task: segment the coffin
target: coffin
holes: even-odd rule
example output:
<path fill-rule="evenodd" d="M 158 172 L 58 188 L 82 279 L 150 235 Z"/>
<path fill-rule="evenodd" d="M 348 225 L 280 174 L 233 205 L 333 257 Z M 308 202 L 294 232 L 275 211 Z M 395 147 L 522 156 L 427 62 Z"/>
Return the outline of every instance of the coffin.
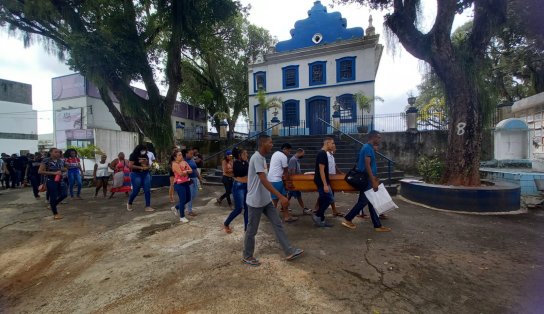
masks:
<path fill-rule="evenodd" d="M 288 179 L 284 179 L 284 183 L 287 190 L 291 190 L 305 192 L 317 192 L 317 187 L 313 180 L 315 175 L 307 173 L 308 174 L 291 175 Z M 331 187 L 333 191 L 358 192 L 355 188 L 350 185 L 344 180 L 345 174 L 337 174 L 329 176 Z"/>

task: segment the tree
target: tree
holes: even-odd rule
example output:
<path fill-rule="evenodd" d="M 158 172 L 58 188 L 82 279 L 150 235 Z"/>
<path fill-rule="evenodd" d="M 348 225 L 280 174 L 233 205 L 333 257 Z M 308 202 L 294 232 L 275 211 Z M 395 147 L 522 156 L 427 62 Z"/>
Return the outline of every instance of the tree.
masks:
<path fill-rule="evenodd" d="M 485 56 L 487 47 L 491 39 L 506 22 L 507 0 L 437 0 L 437 11 L 433 27 L 426 34 L 417 28 L 417 22 L 420 0 L 336 0 L 341 3 L 352 2 L 369 4 L 371 8 L 392 9 L 392 13 L 385 14 L 385 24 L 409 53 L 429 64 L 440 80 L 444 82 L 445 100 L 448 111 L 449 121 L 448 145 L 445 170 L 442 183 L 450 185 L 480 186 L 479 166 L 481 150 L 483 117 L 482 113 L 489 104 L 481 93 L 482 83 L 477 75 L 485 65 Z M 472 6 L 474 14 L 472 27 L 462 39 L 461 45 L 453 45 L 451 34 L 455 14 Z"/>
<path fill-rule="evenodd" d="M 56 52 L 74 70 L 79 71 L 98 87 L 102 98 L 118 125 L 125 131 L 139 131 L 150 138 L 159 150 L 169 150 L 173 141 L 173 133 L 171 125 L 171 115 L 182 80 L 181 61 L 181 51 L 198 43 L 200 31 L 216 21 L 226 19 L 237 11 L 239 3 L 229 0 L 166 1 L 161 0 L 111 1 L 20 0 L 16 1 L 2 1 L 0 5 L 0 25 L 8 24 L 10 31 L 22 31 L 24 44 L 28 46 L 38 39 L 51 51 Z M 129 84 L 134 81 L 142 81 L 147 91 L 147 98 L 140 97 Z M 158 75 L 163 75 L 168 88 L 165 96 L 161 96 L 157 82 Z M 120 111 L 113 105 L 112 94 L 121 103 Z"/>
<path fill-rule="evenodd" d="M 202 33 L 197 49 L 183 58 L 182 67 L 187 74 L 187 82 L 181 89 L 182 97 L 206 109 L 210 116 L 212 124 L 218 129 L 220 121 L 215 113 L 226 113 L 226 119 L 229 125 L 229 138 L 233 138 L 235 125 L 240 115 L 247 115 L 248 105 L 248 63 L 254 60 L 257 55 L 265 53 L 269 46 L 274 43 L 268 31 L 251 24 L 247 20 L 242 9 L 241 13 L 227 20 L 218 22 L 211 28 L 211 32 Z"/>
<path fill-rule="evenodd" d="M 257 98 L 259 105 L 259 110 L 258 117 L 256 117 L 257 121 L 261 124 L 261 132 L 267 129 L 266 124 L 267 126 L 267 121 L 264 119 L 266 111 L 271 108 L 281 108 L 282 104 L 282 99 L 278 97 L 273 97 L 267 98 L 264 90 L 260 89 L 258 91 Z"/>

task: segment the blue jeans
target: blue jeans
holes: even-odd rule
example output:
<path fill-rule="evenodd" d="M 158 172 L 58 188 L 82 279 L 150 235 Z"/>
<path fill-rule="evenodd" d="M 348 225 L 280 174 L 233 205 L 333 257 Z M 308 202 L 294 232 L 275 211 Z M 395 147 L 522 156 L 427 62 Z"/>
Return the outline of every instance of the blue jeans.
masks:
<path fill-rule="evenodd" d="M 318 199 L 318 206 L 319 204 L 318 210 L 315 215 L 321 218 L 321 222 L 325 220 L 325 212 L 328 207 L 334 202 L 334 197 L 331 188 L 329 184 L 329 192 L 327 193 L 326 194 L 323 187 L 318 187 L 319 196 Z"/>
<path fill-rule="evenodd" d="M 74 185 L 76 182 L 78 187 L 77 192 L 77 196 L 80 196 L 81 192 L 82 185 L 82 181 L 81 174 L 79 169 L 76 171 L 69 170 L 68 173 L 69 188 L 70 196 L 73 197 L 74 195 L 73 191 Z"/>
<path fill-rule="evenodd" d="M 56 182 L 52 179 L 48 178 L 46 181 L 47 189 L 49 196 L 49 201 L 53 214 L 56 215 L 58 214 L 57 207 L 67 196 L 67 193 L 65 184 L 63 181 L 59 182 Z"/>
<path fill-rule="evenodd" d="M 128 200 L 128 204 L 132 205 L 134 200 L 139 193 L 141 188 L 143 187 L 145 199 L 146 207 L 150 207 L 151 195 L 151 176 L 149 172 L 130 172 L 130 176 L 132 187 L 132 192 Z"/>
<path fill-rule="evenodd" d="M 34 197 L 39 197 L 39 192 L 38 188 L 40 184 L 40 177 L 38 176 L 32 175 L 28 177 L 33 190 Z"/>
<path fill-rule="evenodd" d="M 191 195 L 190 186 L 187 182 L 182 184 L 174 184 L 174 189 L 178 195 L 179 200 L 179 204 L 175 206 L 178 210 L 181 218 L 185 216 L 184 211 L 185 213 L 185 204 L 191 201 Z"/>
<path fill-rule="evenodd" d="M 243 183 L 234 181 L 233 186 L 233 190 L 232 192 L 234 200 L 234 208 L 227 218 L 224 223 L 225 226 L 229 226 L 232 221 L 242 212 L 242 207 L 244 210 L 243 214 L 244 218 L 244 231 L 248 230 L 247 229 L 248 219 L 248 207 L 246 202 L 247 192 L 247 183 Z"/>
<path fill-rule="evenodd" d="M 196 197 L 198 192 L 199 183 L 198 178 L 194 177 L 196 178 L 191 178 L 192 184 L 190 185 L 189 186 L 191 198 L 187 205 L 189 213 L 190 212 L 192 212 L 193 206 L 193 200 L 197 198 Z"/>
<path fill-rule="evenodd" d="M 364 207 L 368 204 L 370 214 L 372 222 L 374 226 L 374 228 L 378 228 L 382 226 L 379 217 L 376 212 L 372 205 L 368 200 L 364 192 L 365 191 L 360 191 L 359 197 L 357 202 L 351 210 L 346 214 L 344 218 L 349 221 L 353 221 L 352 220 L 358 213 L 362 211 Z"/>

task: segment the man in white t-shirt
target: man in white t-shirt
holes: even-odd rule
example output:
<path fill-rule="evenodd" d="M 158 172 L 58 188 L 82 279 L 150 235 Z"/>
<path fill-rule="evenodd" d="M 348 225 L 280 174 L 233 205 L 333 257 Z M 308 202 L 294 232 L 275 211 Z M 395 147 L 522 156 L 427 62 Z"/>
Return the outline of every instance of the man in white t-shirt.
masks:
<path fill-rule="evenodd" d="M 282 179 L 283 175 L 288 176 L 288 157 L 290 154 L 291 146 L 288 142 L 281 145 L 280 151 L 276 151 L 271 158 L 269 170 L 267 178 L 274 188 L 282 195 L 286 196 L 287 192 L 284 186 Z M 282 207 L 281 211 L 285 222 L 292 222 L 297 220 L 297 217 L 290 216 L 288 209 Z M 271 193 L 272 200 L 274 207 L 277 207 L 278 201 L 278 197 Z"/>

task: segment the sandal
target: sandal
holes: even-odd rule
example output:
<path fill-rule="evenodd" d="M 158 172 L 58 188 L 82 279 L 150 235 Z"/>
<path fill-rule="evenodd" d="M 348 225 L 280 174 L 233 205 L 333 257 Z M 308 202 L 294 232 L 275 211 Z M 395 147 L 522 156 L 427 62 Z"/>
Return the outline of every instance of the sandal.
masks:
<path fill-rule="evenodd" d="M 284 222 L 288 223 L 297 221 L 298 219 L 298 217 L 295 217 L 291 216 L 286 219 L 284 219 Z"/>
<path fill-rule="evenodd" d="M 247 258 L 242 258 L 242 262 L 246 264 L 254 267 L 259 266 L 260 266 L 261 263 L 254 257 L 249 257 Z"/>
<path fill-rule="evenodd" d="M 233 229 L 229 227 L 231 226 L 223 226 L 223 230 L 226 232 L 224 233 L 231 234 L 233 230 L 231 230 Z"/>
<path fill-rule="evenodd" d="M 333 213 L 333 216 L 340 217 L 344 217 L 344 214 L 340 212 L 335 212 L 337 213 Z"/>

